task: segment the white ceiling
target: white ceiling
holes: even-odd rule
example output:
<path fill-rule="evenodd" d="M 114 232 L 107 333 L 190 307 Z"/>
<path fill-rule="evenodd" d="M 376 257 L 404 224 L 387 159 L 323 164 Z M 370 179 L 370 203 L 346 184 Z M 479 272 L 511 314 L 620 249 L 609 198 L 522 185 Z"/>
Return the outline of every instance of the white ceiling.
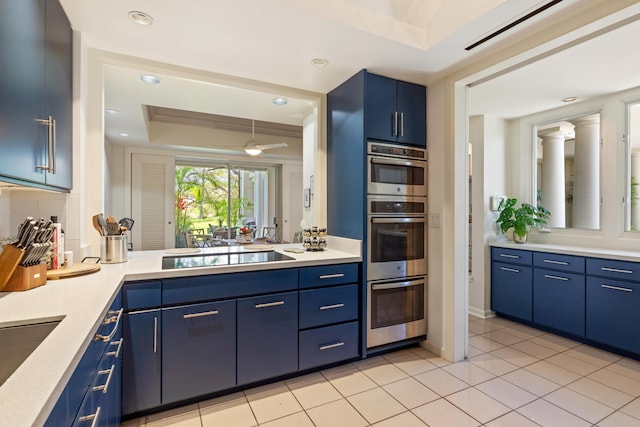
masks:
<path fill-rule="evenodd" d="M 545 20 L 571 13 L 573 9 L 584 4 L 576 0 L 565 0 L 538 16 L 469 52 L 463 48 L 547 2 L 539 0 L 247 0 L 185 0 L 178 2 L 166 0 L 60 0 L 75 30 L 82 32 L 84 41 L 89 47 L 194 69 L 224 74 L 317 93 L 326 93 L 361 69 L 422 84 L 434 75 L 485 53 Z M 148 143 L 148 137 L 141 106 L 152 105 L 297 125 L 313 106 L 308 100 L 291 98 L 288 106 L 275 108 L 269 101 L 279 93 L 244 91 L 169 75 L 160 75 L 162 84 L 151 86 L 137 80 L 139 74 L 153 70 L 138 68 L 134 62 L 126 67 L 110 66 L 105 69 L 105 107 L 120 109 L 123 114 L 106 118 L 106 132 L 113 143 Z M 613 47 L 624 49 L 619 39 L 612 36 L 615 41 L 603 41 L 598 47 L 609 46 L 607 61 L 601 61 L 585 45 L 584 52 L 573 51 L 574 60 L 556 54 L 528 71 L 528 67 L 473 88 L 471 111 L 500 115 L 523 114 L 557 106 L 560 98 L 566 96 L 593 96 L 599 86 L 605 90 L 635 83 L 635 76 L 616 76 L 614 86 L 607 72 L 613 69 L 620 71 L 636 66 L 638 58 L 613 52 Z M 142 11 L 152 16 L 156 22 L 146 28 L 134 23 L 126 15 L 133 10 Z M 578 64 L 576 57 L 582 55 L 592 61 L 567 74 L 562 74 L 566 64 Z M 312 67 L 310 60 L 323 57 L 330 62 L 325 68 Z M 620 36 L 638 43 L 638 27 Z M 627 61 L 623 67 L 614 66 L 615 61 L 622 58 Z M 127 138 L 118 137 L 119 132 L 131 133 Z"/>

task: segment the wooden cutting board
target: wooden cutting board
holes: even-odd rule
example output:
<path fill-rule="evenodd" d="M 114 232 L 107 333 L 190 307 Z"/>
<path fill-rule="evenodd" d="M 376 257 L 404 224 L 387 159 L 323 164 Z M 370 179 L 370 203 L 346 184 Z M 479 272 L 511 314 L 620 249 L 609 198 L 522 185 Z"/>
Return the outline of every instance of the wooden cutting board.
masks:
<path fill-rule="evenodd" d="M 94 263 L 90 264 L 84 263 L 74 263 L 73 266 L 67 268 L 52 270 L 47 270 L 47 279 L 54 280 L 75 277 L 96 272 L 100 270 L 101 266 L 99 263 Z"/>

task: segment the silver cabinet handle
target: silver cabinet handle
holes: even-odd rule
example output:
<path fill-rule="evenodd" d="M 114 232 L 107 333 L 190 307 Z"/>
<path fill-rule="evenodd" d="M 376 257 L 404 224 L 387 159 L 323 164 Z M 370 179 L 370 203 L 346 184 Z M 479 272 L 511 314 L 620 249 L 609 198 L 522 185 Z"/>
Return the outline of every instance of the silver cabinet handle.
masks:
<path fill-rule="evenodd" d="M 373 163 L 382 164 L 396 166 L 408 166 L 413 167 L 426 168 L 426 162 L 422 161 L 413 161 L 396 159 L 390 158 L 386 158 L 372 157 L 369 162 Z"/>
<path fill-rule="evenodd" d="M 344 307 L 346 305 L 343 303 L 339 303 L 337 304 L 330 305 L 324 306 L 322 306 L 318 309 L 322 310 L 326 310 L 340 308 Z"/>
<path fill-rule="evenodd" d="M 183 319 L 188 319 L 202 317 L 215 315 L 219 314 L 219 310 L 213 310 L 211 311 L 188 314 L 183 315 Z"/>
<path fill-rule="evenodd" d="M 57 131 L 56 130 L 56 120 L 50 117 L 50 120 L 52 120 L 52 127 L 51 125 L 52 131 L 52 151 L 50 167 L 50 171 L 52 174 L 56 174 L 56 160 L 57 154 L 56 135 Z"/>
<path fill-rule="evenodd" d="M 613 286 L 604 284 L 600 286 L 603 288 L 620 291 L 629 292 L 633 292 L 633 289 L 615 286 Z"/>
<path fill-rule="evenodd" d="M 346 344 L 343 342 L 336 342 L 336 343 L 324 345 L 322 345 L 318 348 L 322 351 L 338 347 L 344 346 Z"/>
<path fill-rule="evenodd" d="M 319 279 L 323 279 L 338 278 L 343 277 L 346 275 L 343 273 L 339 273 L 335 274 L 331 274 L 323 275 L 319 276 Z"/>
<path fill-rule="evenodd" d="M 498 255 L 501 257 L 515 259 L 519 259 L 520 257 L 520 256 L 508 254 L 502 254 L 502 253 Z"/>
<path fill-rule="evenodd" d="M 616 268 L 601 267 L 601 270 L 604 271 L 620 273 L 628 274 L 632 274 L 633 272 L 632 270 L 614 269 Z"/>
<path fill-rule="evenodd" d="M 107 356 L 112 356 L 116 358 L 118 358 L 122 346 L 123 340 L 123 338 L 122 337 L 119 341 L 115 341 L 110 343 L 111 344 L 108 345 L 113 346 L 117 345 L 117 349 L 115 351 L 111 351 L 106 353 Z"/>
<path fill-rule="evenodd" d="M 501 270 L 510 272 L 519 273 L 520 273 L 520 270 L 511 268 L 504 267 L 500 267 Z"/>
<path fill-rule="evenodd" d="M 553 275 L 549 275 L 545 274 L 544 277 L 550 279 L 566 281 L 570 280 L 569 279 L 569 278 L 558 276 Z"/>
<path fill-rule="evenodd" d="M 82 422 L 91 421 L 92 421 L 91 426 L 91 427 L 95 427 L 99 418 L 101 410 L 101 407 L 98 407 L 95 413 L 87 416 L 79 417 L 78 421 Z"/>
<path fill-rule="evenodd" d="M 95 334 L 95 340 L 97 341 L 102 340 L 100 341 L 106 342 L 110 341 L 115 335 L 119 327 L 119 323 L 123 313 L 123 308 L 118 311 L 118 315 L 113 317 L 115 317 L 115 324 L 110 334 L 105 336 L 106 335 Z M 113 323 L 113 318 L 104 319 L 103 324 Z"/>
<path fill-rule="evenodd" d="M 115 366 L 113 364 L 110 369 L 98 371 L 98 375 L 107 375 L 107 379 L 103 385 L 91 387 L 93 391 L 102 391 L 103 394 L 106 394 L 108 392 L 108 388 L 112 377 L 113 371 L 115 370 Z"/>
<path fill-rule="evenodd" d="M 158 318 L 156 317 L 154 317 L 154 322 L 153 341 L 153 350 L 154 354 L 157 353 L 157 343 L 158 323 Z"/>
<path fill-rule="evenodd" d="M 393 136 L 398 136 L 398 113 L 397 110 L 394 114 L 393 118 L 394 124 Z"/>
<path fill-rule="evenodd" d="M 404 136 L 404 113 L 401 113 L 400 116 L 400 135 L 398 136 Z"/>
<path fill-rule="evenodd" d="M 281 300 L 282 301 L 268 302 L 270 303 L 255 304 L 255 308 L 257 309 L 271 307 L 275 306 L 284 305 L 285 303 L 285 302 Z"/>
<path fill-rule="evenodd" d="M 51 173 L 55 174 L 55 121 L 50 115 L 47 119 L 36 119 L 36 121 L 48 127 L 47 146 L 47 165 L 37 165 L 36 168 L 39 169 L 51 172 Z"/>
<path fill-rule="evenodd" d="M 562 261 L 550 260 L 544 259 L 543 262 L 546 263 L 554 264 L 559 265 L 569 265 L 569 263 L 567 262 Z"/>

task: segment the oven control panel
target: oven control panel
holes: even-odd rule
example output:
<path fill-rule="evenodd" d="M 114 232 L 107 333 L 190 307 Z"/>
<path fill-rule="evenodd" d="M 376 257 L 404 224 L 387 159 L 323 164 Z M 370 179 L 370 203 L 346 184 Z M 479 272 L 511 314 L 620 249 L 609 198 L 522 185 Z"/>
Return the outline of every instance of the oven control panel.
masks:
<path fill-rule="evenodd" d="M 422 160 L 426 160 L 426 150 L 414 148 L 410 148 L 402 146 L 396 145 L 377 143 L 369 142 L 369 154 L 378 154 L 382 155 L 399 157 L 411 159 Z"/>
<path fill-rule="evenodd" d="M 402 201 L 380 200 L 369 200 L 369 214 L 425 214 L 426 203 L 422 201 Z"/>

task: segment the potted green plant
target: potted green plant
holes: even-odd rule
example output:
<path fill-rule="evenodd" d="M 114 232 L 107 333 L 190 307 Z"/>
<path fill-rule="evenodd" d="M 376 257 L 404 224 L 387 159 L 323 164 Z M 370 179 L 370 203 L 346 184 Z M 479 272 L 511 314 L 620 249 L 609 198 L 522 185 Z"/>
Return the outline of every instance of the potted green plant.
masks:
<path fill-rule="evenodd" d="M 527 234 L 530 227 L 539 227 L 547 222 L 550 216 L 550 212 L 542 206 L 534 206 L 527 203 L 522 203 L 518 208 L 516 206 L 518 202 L 516 198 L 508 198 L 502 200 L 498 208 L 500 212 L 499 216 L 496 222 L 500 230 L 504 233 L 513 228 L 513 240 L 518 243 L 524 243 L 527 239 Z"/>

